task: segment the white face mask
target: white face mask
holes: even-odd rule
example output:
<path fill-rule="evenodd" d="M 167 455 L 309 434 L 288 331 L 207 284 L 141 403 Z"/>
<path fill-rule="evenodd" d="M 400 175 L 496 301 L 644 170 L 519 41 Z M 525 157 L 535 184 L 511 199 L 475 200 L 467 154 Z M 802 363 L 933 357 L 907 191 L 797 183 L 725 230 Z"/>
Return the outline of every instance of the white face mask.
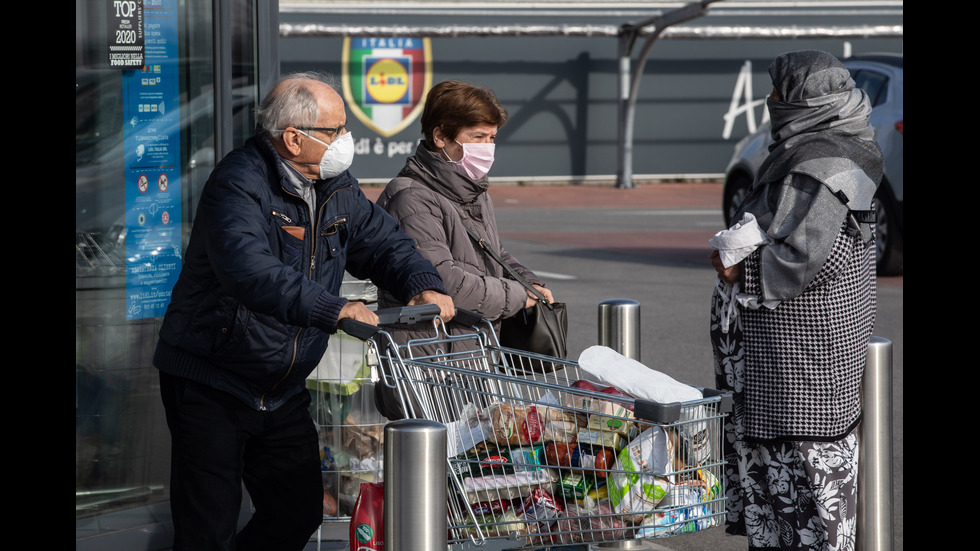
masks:
<path fill-rule="evenodd" d="M 456 165 L 456 168 L 473 180 L 478 180 L 484 177 L 489 171 L 494 161 L 495 143 L 471 143 L 461 144 L 457 141 L 455 142 L 463 148 L 463 157 L 458 161 L 453 161 L 443 147 L 443 152 L 452 164 Z"/>
<path fill-rule="evenodd" d="M 318 165 L 307 165 L 310 166 L 319 166 L 320 179 L 328 179 L 337 176 L 345 171 L 351 166 L 354 154 L 354 143 L 350 132 L 343 134 L 336 139 L 329 145 L 307 133 L 297 129 L 297 131 L 327 147 Z"/>

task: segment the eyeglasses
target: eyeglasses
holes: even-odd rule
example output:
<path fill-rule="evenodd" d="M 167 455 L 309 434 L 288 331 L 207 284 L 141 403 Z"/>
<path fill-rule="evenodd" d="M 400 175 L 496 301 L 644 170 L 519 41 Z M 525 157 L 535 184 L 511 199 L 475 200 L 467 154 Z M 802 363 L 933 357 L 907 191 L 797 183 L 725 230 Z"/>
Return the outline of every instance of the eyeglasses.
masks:
<path fill-rule="evenodd" d="M 293 127 L 298 130 L 315 131 L 319 131 L 329 133 L 341 133 L 345 130 L 346 126 L 342 125 L 335 128 L 319 127 Z"/>

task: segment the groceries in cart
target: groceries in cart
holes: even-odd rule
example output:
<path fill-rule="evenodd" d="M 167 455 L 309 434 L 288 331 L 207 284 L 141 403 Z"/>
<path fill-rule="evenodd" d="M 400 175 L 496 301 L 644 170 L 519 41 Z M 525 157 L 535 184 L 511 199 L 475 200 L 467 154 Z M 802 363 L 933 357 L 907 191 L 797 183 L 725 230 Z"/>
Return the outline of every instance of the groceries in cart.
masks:
<path fill-rule="evenodd" d="M 397 390 L 413 416 L 439 422 L 447 426 L 449 544 L 484 544 L 489 540 L 501 540 L 501 548 L 616 541 L 638 538 L 668 537 L 721 524 L 725 512 L 721 449 L 723 420 L 732 400 L 726 393 L 690 387 L 605 347 L 589 347 L 577 361 L 549 358 L 559 368 L 549 374 L 519 369 L 538 355 L 500 346 L 489 323 L 473 322 L 473 335 L 444 335 L 435 322 L 433 339 L 446 354 L 414 355 L 413 344 L 387 343 L 382 331 L 372 337 L 386 370 L 378 382 Z M 452 354 L 454 341 L 470 338 L 465 354 Z"/>

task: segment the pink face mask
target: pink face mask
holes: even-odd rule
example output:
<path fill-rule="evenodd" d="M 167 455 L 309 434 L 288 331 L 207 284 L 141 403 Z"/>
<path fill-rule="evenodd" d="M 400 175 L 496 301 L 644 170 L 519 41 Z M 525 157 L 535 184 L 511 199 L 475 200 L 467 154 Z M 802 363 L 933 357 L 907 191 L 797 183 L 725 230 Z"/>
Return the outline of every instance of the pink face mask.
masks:
<path fill-rule="evenodd" d="M 455 164 L 457 169 L 470 178 L 474 180 L 478 180 L 484 177 L 489 171 L 494 161 L 495 143 L 471 143 L 461 144 L 457 142 L 463 149 L 463 157 L 458 161 L 452 161 L 450 157 L 446 153 L 447 158 L 450 158 L 449 162 Z"/>

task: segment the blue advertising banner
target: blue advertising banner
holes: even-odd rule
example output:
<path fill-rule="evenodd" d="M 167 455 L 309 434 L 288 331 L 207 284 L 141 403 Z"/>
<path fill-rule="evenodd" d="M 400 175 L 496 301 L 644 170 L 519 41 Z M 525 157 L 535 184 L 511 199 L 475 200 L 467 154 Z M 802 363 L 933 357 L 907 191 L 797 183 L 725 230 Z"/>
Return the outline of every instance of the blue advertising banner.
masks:
<path fill-rule="evenodd" d="M 139 70 L 125 71 L 123 76 L 124 98 L 124 125 L 126 228 L 126 269 L 127 319 L 138 319 L 164 315 L 181 266 L 180 121 L 178 67 L 178 35 L 177 12 L 173 0 L 144 0 L 145 65 Z"/>

